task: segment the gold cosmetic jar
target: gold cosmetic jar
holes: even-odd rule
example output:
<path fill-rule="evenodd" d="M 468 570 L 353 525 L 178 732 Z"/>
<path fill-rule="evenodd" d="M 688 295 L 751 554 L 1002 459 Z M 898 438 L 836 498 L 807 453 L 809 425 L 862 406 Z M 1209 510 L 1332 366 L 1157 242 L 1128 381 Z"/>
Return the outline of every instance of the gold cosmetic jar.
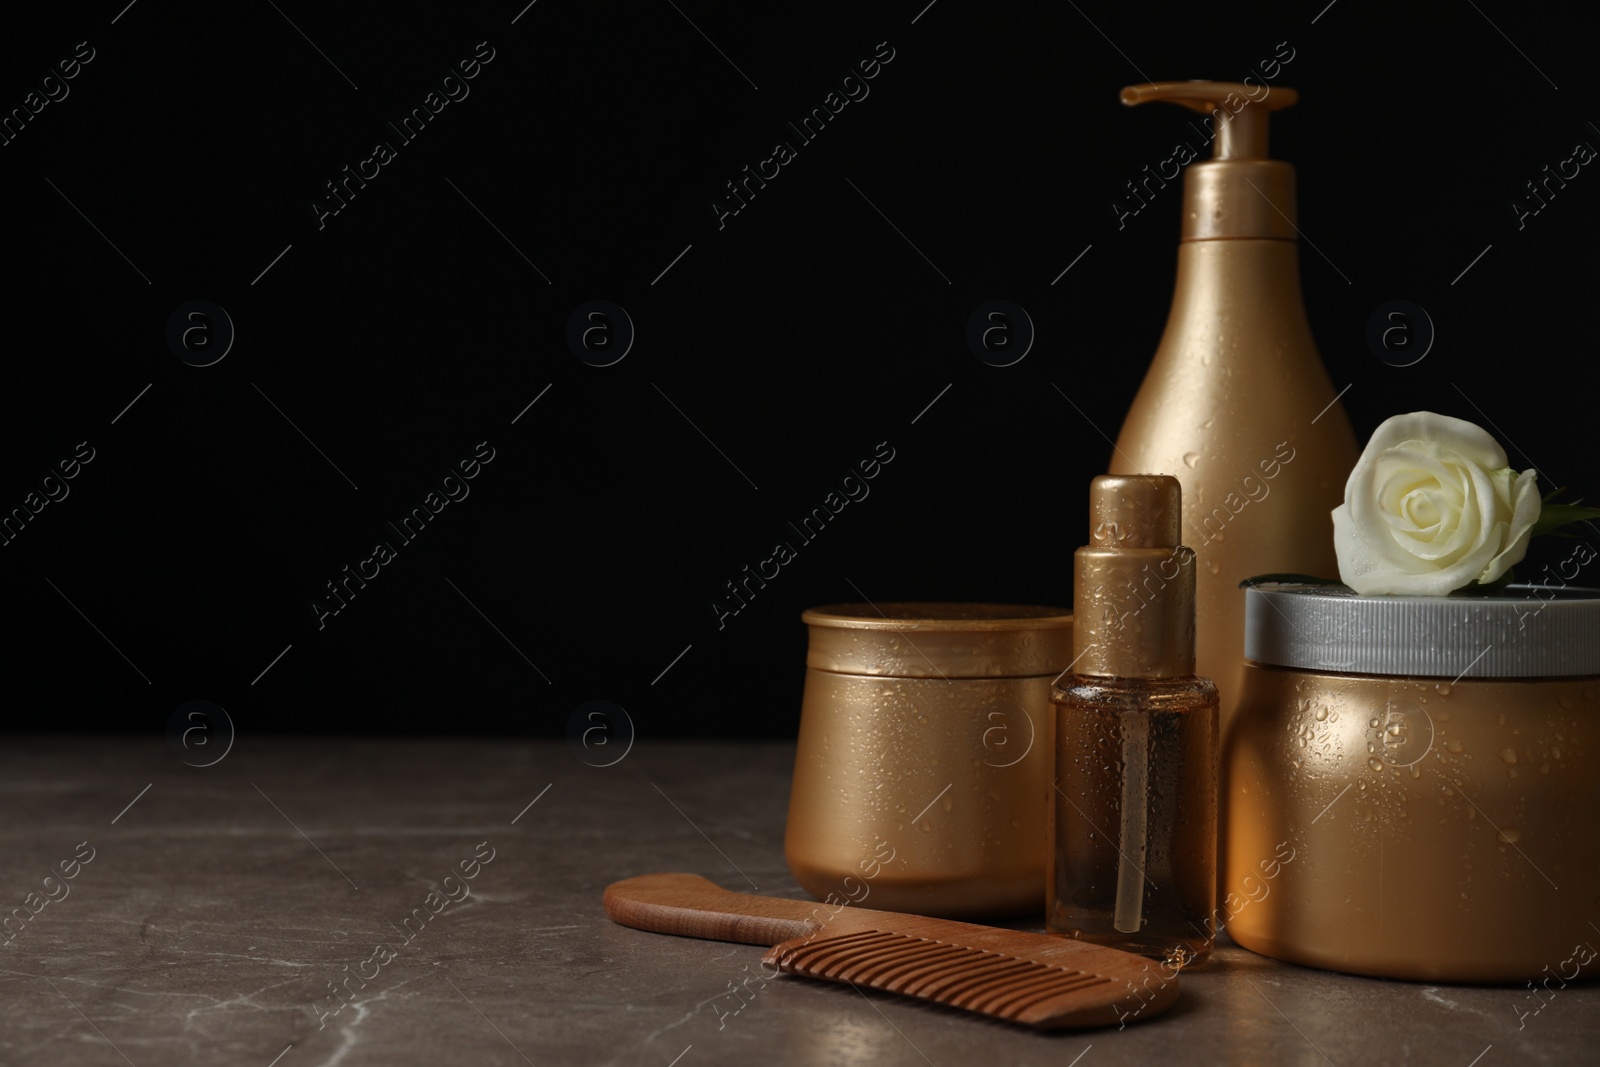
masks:
<path fill-rule="evenodd" d="M 1071 661 L 1071 614 L 1063 609 L 997 604 L 886 603 L 816 607 L 801 615 L 810 632 L 800 730 L 785 842 L 787 862 L 798 883 L 816 897 L 874 908 L 949 917 L 1037 914 L 1043 909 L 1047 845 L 1045 820 L 1053 773 L 1052 681 Z"/>
<path fill-rule="evenodd" d="M 1244 947 L 1278 959 L 1355 974 L 1434 981 L 1521 981 L 1552 973 L 1594 934 L 1600 902 L 1600 591 L 1513 586 L 1493 594 L 1440 597 L 1358 596 L 1343 587 L 1247 583 L 1245 666 L 1241 704 L 1224 743 L 1226 871 L 1216 922 Z"/>

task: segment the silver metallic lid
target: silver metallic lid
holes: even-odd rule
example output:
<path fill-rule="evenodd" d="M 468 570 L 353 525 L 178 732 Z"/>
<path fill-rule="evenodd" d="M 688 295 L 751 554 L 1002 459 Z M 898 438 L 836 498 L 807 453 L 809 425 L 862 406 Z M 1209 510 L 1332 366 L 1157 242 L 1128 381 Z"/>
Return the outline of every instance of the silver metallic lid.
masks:
<path fill-rule="evenodd" d="M 1514 585 L 1480 596 L 1360 596 L 1343 586 L 1264 582 L 1245 585 L 1245 657 L 1257 663 L 1337 673 L 1444 678 L 1510 678 L 1600 676 L 1600 589 Z"/>

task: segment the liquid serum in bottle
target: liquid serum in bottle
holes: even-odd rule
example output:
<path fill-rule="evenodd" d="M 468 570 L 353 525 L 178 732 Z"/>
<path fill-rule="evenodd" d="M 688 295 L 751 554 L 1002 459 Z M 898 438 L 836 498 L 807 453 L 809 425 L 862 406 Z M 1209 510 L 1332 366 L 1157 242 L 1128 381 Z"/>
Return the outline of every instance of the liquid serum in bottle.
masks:
<path fill-rule="evenodd" d="M 1075 552 L 1074 665 L 1051 686 L 1056 725 L 1056 781 L 1050 808 L 1051 861 L 1047 873 L 1047 930 L 1163 960 L 1173 969 L 1197 962 L 1210 953 L 1215 933 L 1218 693 L 1211 680 L 1195 676 L 1195 553 L 1180 543 L 1181 491 L 1177 479 L 1162 475 L 1097 476 L 1090 486 L 1090 544 Z"/>

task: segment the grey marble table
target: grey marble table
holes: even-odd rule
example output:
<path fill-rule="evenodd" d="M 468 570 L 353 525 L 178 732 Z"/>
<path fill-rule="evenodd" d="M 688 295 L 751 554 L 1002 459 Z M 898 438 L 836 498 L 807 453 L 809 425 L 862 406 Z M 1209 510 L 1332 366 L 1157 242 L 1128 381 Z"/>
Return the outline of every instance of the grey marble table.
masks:
<path fill-rule="evenodd" d="M 736 995 L 732 989 L 757 967 L 761 948 L 650 935 L 610 924 L 599 904 L 606 883 L 655 870 L 697 871 L 728 887 L 799 897 L 780 850 L 792 745 L 641 744 L 612 768 L 589 767 L 564 743 L 242 739 L 215 767 L 191 768 L 161 742 L 41 737 L 8 742 L 0 759 L 0 914 L 11 916 L 0 944 L 0 1064 L 301 1067 L 366 1064 L 614 1064 L 658 1067 L 767 1062 L 827 1065 L 1210 1063 L 1232 1065 L 1418 1064 L 1457 1067 L 1600 1062 L 1600 986 L 1570 986 L 1526 1018 L 1526 990 L 1374 981 L 1282 965 L 1225 943 L 1205 968 L 1185 975 L 1182 1001 L 1166 1016 L 1119 1030 L 1040 1035 L 958 1012 L 789 976 Z"/>

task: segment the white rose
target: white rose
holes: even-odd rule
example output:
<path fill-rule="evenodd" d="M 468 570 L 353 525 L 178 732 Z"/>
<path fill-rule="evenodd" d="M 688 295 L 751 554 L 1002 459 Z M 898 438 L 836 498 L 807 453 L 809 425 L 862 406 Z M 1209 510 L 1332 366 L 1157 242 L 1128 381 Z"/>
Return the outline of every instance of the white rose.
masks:
<path fill-rule="evenodd" d="M 1334 540 L 1341 580 L 1358 594 L 1446 595 L 1473 582 L 1492 583 L 1525 556 L 1532 527 L 1542 512 L 1533 470 L 1515 473 L 1500 445 L 1482 428 L 1463 420 L 1425 411 L 1388 418 L 1374 433 L 1347 481 L 1344 504 L 1333 510 Z"/>

